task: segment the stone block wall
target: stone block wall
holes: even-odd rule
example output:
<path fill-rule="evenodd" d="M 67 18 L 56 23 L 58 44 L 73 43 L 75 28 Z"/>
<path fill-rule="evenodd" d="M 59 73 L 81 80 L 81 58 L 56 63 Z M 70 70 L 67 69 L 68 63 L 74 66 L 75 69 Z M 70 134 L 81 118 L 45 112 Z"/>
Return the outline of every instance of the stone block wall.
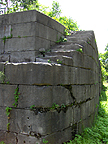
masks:
<path fill-rule="evenodd" d="M 55 44 L 55 40 L 56 42 L 60 37 L 64 33 L 65 27 L 56 21 L 43 14 L 34 10 L 32 11 L 28 11 L 16 13 L 14 13 L 6 15 L 1 15 L 0 18 L 0 61 L 18 62 L 22 62 L 24 61 L 28 62 L 32 61 L 36 61 L 36 55 L 37 57 L 39 53 L 39 49 L 44 47 L 45 50 L 49 49 L 49 47 Z"/>
<path fill-rule="evenodd" d="M 67 42 L 60 43 L 57 45 L 50 46 L 56 41 L 57 34 L 63 35 L 64 27 L 60 24 L 46 16 L 36 11 L 27 11 L 29 12 L 24 12 L 7 15 L 0 16 L 0 19 L 7 24 L 7 28 L 12 22 L 12 31 L 13 36 L 5 41 L 4 46 L 1 39 L 0 48 L 2 52 L 2 45 L 3 47 L 3 51 L 0 56 L 3 56 L 7 59 L 1 59 L 0 66 L 0 70 L 4 75 L 1 74 L 0 85 L 0 141 L 4 141 L 5 143 L 18 144 L 43 144 L 43 139 L 47 140 L 50 144 L 62 144 L 62 143 L 72 139 L 76 133 L 81 133 L 84 128 L 92 125 L 94 118 L 98 111 L 97 103 L 99 105 L 100 84 L 100 72 L 101 74 L 98 57 L 98 52 L 93 31 L 85 31 L 71 32 L 71 36 L 67 36 Z M 56 37 L 51 40 L 51 39 L 47 37 L 45 31 L 46 31 Z M 34 58 L 29 61 L 27 60 L 29 56 L 29 52 L 34 52 L 30 55 Z M 36 24 L 34 29 L 39 31 L 38 32 L 32 31 L 32 24 Z M 25 41 L 26 38 L 31 38 L 32 36 L 32 40 Z M 40 37 L 43 41 L 35 40 Z M 48 25 L 52 27 L 48 32 Z M 42 31 L 42 25 L 46 26 Z M 53 30 L 58 33 L 53 34 Z M 16 36 L 20 34 L 21 38 Z M 46 45 L 49 40 L 50 44 Z M 5 53 L 9 56 L 5 57 Z M 7 18 L 9 21 L 6 23 Z M 34 45 L 33 48 L 30 44 Z M 9 42 L 9 45 L 5 44 Z M 27 37 L 22 37 L 26 35 Z M 37 23 L 41 23 L 38 25 Z M 26 28 L 27 26 L 29 30 Z M 43 43 L 44 40 L 44 46 Z"/>

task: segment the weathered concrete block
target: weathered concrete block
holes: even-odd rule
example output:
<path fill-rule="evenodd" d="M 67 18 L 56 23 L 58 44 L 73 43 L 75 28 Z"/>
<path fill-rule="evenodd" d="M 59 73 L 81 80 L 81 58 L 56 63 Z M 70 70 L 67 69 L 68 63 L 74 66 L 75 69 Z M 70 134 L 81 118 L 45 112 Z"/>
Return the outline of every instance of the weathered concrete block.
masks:
<path fill-rule="evenodd" d="M 50 48 L 50 41 L 49 40 L 38 37 L 36 37 L 35 46 L 35 50 L 39 50 L 41 48 L 45 48 L 45 50 Z"/>
<path fill-rule="evenodd" d="M 32 137 L 34 136 L 29 136 L 29 137 L 26 135 L 24 135 L 18 134 L 17 138 L 18 140 L 18 144 L 24 143 L 25 142 L 27 144 L 37 144 L 35 143 L 39 144 L 43 144 L 43 140 L 44 138 L 47 142 L 48 140 L 48 143 L 54 144 L 58 142 L 60 144 L 64 142 L 68 142 L 67 141 L 72 139 L 72 137 L 71 130 L 72 132 L 71 128 L 72 127 L 68 128 L 59 132 L 54 133 L 49 135 L 43 136 L 39 138 L 36 138 L 36 136 Z"/>
<path fill-rule="evenodd" d="M 9 14 L 9 24 L 13 24 L 27 22 L 32 22 L 36 21 L 37 17 L 36 16 L 36 10 L 32 10 L 30 11 L 26 11 L 15 13 L 13 13 Z"/>
<path fill-rule="evenodd" d="M 55 42 L 57 41 L 57 31 L 54 30 L 54 29 L 47 27 L 47 39 Z M 59 37 L 58 38 L 59 40 Z"/>
<path fill-rule="evenodd" d="M 86 55 L 84 57 L 84 68 L 88 68 L 92 70 L 93 71 L 95 71 L 95 67 L 96 69 L 95 65 L 95 61 L 90 57 Z"/>
<path fill-rule="evenodd" d="M 0 53 L 1 55 L 4 51 L 4 43 L 3 39 L 0 38 Z"/>
<path fill-rule="evenodd" d="M 85 115 L 86 117 L 90 116 L 91 112 L 91 104 L 90 106 L 91 102 L 92 101 L 87 101 L 85 105 Z"/>
<path fill-rule="evenodd" d="M 86 100 L 86 86 L 84 85 L 72 85 L 72 94 L 75 99 L 77 103 L 79 103 Z"/>
<path fill-rule="evenodd" d="M 45 137 L 44 138 L 46 141 L 47 139 L 49 143 L 54 144 L 58 142 L 60 144 L 66 142 L 67 142 L 67 141 L 72 139 L 72 128 L 70 127 L 65 129 L 61 131 L 59 131 L 57 132 L 52 134 Z"/>
<path fill-rule="evenodd" d="M 43 139 L 41 138 L 37 138 L 34 136 L 35 137 L 26 135 L 18 134 L 17 138 L 18 140 L 18 144 L 24 144 L 22 143 L 31 144 L 42 144 L 43 143 Z M 37 133 L 37 135 L 38 135 L 38 134 Z"/>
<path fill-rule="evenodd" d="M 8 54 L 1 54 L 0 57 L 0 62 L 5 62 L 10 60 L 10 55 Z"/>
<path fill-rule="evenodd" d="M 40 37 L 46 39 L 47 39 L 47 26 L 46 26 L 43 24 L 36 22 L 35 33 L 36 33 L 35 36 Z"/>
<path fill-rule="evenodd" d="M 43 135 L 45 135 L 53 133 L 59 131 L 57 130 L 62 130 L 68 127 L 73 121 L 73 112 L 72 108 L 68 108 L 68 109 L 65 114 L 62 110 L 59 114 L 56 110 L 53 110 L 45 113 L 41 113 L 39 112 L 36 116 L 36 111 L 27 110 L 21 109 L 12 109 L 9 121 L 10 123 L 10 131 L 12 131 L 24 134 L 30 134 L 30 132 L 40 133 L 38 134 Z"/>
<path fill-rule="evenodd" d="M 11 35 L 11 25 L 5 25 L 7 24 L 3 25 L 1 23 L 0 28 L 0 38 L 4 38 L 5 35 L 7 37 Z"/>
<path fill-rule="evenodd" d="M 4 74 L 4 67 L 5 63 L 1 62 L 0 63 L 0 72 L 1 70 Z"/>
<path fill-rule="evenodd" d="M 81 52 L 75 51 L 74 51 L 70 53 L 72 54 L 71 55 L 73 59 L 73 66 L 82 67 L 84 67 L 84 56 Z"/>
<path fill-rule="evenodd" d="M 80 105 L 80 109 L 81 121 L 87 118 L 86 115 L 86 103 L 85 102 Z"/>
<path fill-rule="evenodd" d="M 0 106 L 3 106 L 8 107 L 6 106 L 11 107 L 13 107 L 13 103 L 15 102 L 14 97 L 15 89 L 18 87 L 14 85 L 9 85 L 3 84 L 5 85 L 1 84 L 0 85 L 0 100 L 1 98 L 0 102 Z"/>
<path fill-rule="evenodd" d="M 90 79 L 92 75 L 91 71 L 87 69 L 79 68 L 75 68 L 74 72 L 73 81 L 74 84 L 90 84 L 91 83 Z"/>
<path fill-rule="evenodd" d="M 49 64 L 45 64 L 29 63 L 19 63 L 15 64 L 15 63 L 13 64 L 7 64 L 5 68 L 6 72 L 6 76 L 10 78 L 9 79 L 10 83 L 21 84 L 28 84 L 47 85 L 52 84 L 53 74 L 53 73 L 51 69 L 52 66 Z M 12 75 L 12 71 L 14 72 L 13 77 Z"/>
<path fill-rule="evenodd" d="M 35 62 L 35 58 L 37 53 L 36 51 L 28 51 L 22 52 L 24 51 L 20 52 L 11 52 L 10 57 L 10 62 L 16 62 L 14 63 L 18 62 L 16 63 L 21 62 Z"/>
<path fill-rule="evenodd" d="M 78 132 L 81 134 L 85 128 L 93 126 L 95 115 L 95 113 L 91 114 L 93 115 L 90 115 L 87 119 L 83 120 L 78 123 Z"/>
<path fill-rule="evenodd" d="M 38 86 L 26 86 L 20 85 L 19 87 L 19 91 L 20 95 L 19 98 L 18 107 L 23 108 L 30 108 L 30 106 L 35 105 L 35 107 L 52 107 L 52 106 L 54 103 L 59 105 L 60 107 L 62 104 L 67 105 L 73 103 L 73 99 L 72 98 L 69 90 L 61 86 L 40 86 L 42 87 Z"/>
<path fill-rule="evenodd" d="M 73 73 L 73 68 L 64 66 L 59 65 L 61 64 L 56 65 L 52 65 L 47 63 L 19 63 L 15 64 L 15 63 L 12 64 L 8 63 L 5 68 L 6 75 L 9 79 L 10 83 L 17 84 L 27 84 L 44 85 L 50 85 L 67 84 L 71 84 L 72 82 L 73 76 L 72 71 Z M 12 72 L 13 70 L 14 74 L 12 76 Z"/>
<path fill-rule="evenodd" d="M 73 58 L 68 56 L 62 56 L 62 64 L 70 66 L 73 66 Z"/>
<path fill-rule="evenodd" d="M 28 22 L 30 23 L 21 23 L 12 25 L 12 31 L 13 37 L 24 37 L 27 36 L 25 37 L 30 36 L 35 36 L 35 28 L 37 27 L 36 22 L 30 22 L 32 23 Z"/>
<path fill-rule="evenodd" d="M 5 48 L 5 52 L 14 51 L 22 51 L 31 50 L 35 50 L 35 37 L 24 37 L 22 38 L 15 38 L 7 39 L 6 41 Z"/>
<path fill-rule="evenodd" d="M 81 114 L 80 107 L 78 106 L 74 106 L 73 109 L 73 119 L 74 117 L 73 122 L 74 124 L 79 122 L 81 119 Z"/>
<path fill-rule="evenodd" d="M 91 98 L 91 94 L 92 88 L 90 92 L 91 85 L 85 85 L 86 89 L 86 99 L 87 99 Z M 92 96 L 93 96 L 93 95 L 92 94 Z"/>
<path fill-rule="evenodd" d="M 11 143 L 11 144 L 15 144 L 16 142 L 16 134 L 14 133 L 4 131 L 0 131 L 0 143 L 2 141 L 8 144 Z"/>
<path fill-rule="evenodd" d="M 8 117 L 6 114 L 6 110 L 4 109 L 7 107 L 0 107 L 0 130 L 2 130 L 7 131 Z"/>

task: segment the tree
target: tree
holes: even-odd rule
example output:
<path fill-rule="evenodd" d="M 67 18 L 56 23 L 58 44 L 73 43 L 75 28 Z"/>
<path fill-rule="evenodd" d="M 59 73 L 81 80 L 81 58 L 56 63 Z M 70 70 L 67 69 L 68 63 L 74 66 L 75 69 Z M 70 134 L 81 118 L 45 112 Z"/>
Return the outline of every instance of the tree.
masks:
<path fill-rule="evenodd" d="M 103 81 L 108 79 L 108 43 L 105 49 L 105 53 L 102 54 L 102 53 L 99 54 L 99 58 L 101 65 L 102 78 L 102 82 Z"/>
<path fill-rule="evenodd" d="M 51 10 L 50 11 L 48 15 L 51 17 L 57 17 L 58 18 L 60 16 L 61 12 L 60 6 L 58 2 L 53 1 Z"/>

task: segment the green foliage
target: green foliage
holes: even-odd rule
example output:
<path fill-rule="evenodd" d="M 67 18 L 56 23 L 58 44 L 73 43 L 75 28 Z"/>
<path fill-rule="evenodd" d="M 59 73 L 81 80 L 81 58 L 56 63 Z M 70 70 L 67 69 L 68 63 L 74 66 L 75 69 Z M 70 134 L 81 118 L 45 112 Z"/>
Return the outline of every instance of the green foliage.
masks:
<path fill-rule="evenodd" d="M 5 111 L 6 109 L 6 115 L 9 116 L 10 115 L 10 111 L 13 109 L 9 107 L 6 107 Z"/>
<path fill-rule="evenodd" d="M 48 141 L 44 139 L 43 138 L 43 143 L 46 144 L 48 143 Z"/>
<path fill-rule="evenodd" d="M 7 129 L 9 132 L 10 124 L 11 123 L 8 123 L 7 125 Z"/>
<path fill-rule="evenodd" d="M 58 21 L 62 24 L 68 29 L 74 31 L 80 30 L 79 29 L 77 25 L 77 22 L 73 22 L 75 21 L 71 18 L 67 18 L 66 16 L 62 17 L 59 17 Z"/>
<path fill-rule="evenodd" d="M 77 51 L 83 53 L 83 52 L 82 48 L 80 48 L 75 51 Z"/>
<path fill-rule="evenodd" d="M 6 39 L 10 39 L 14 36 L 12 34 L 6 37 L 5 35 L 2 39 L 5 45 Z"/>
<path fill-rule="evenodd" d="M 66 42 L 68 40 L 62 36 L 61 36 L 59 40 L 56 41 L 57 45 L 58 44 L 62 42 Z"/>
<path fill-rule="evenodd" d="M 60 6 L 58 2 L 54 1 L 53 1 L 51 10 L 50 11 L 48 14 L 48 16 L 53 17 L 57 17 L 58 18 L 60 16 L 61 12 Z"/>
<path fill-rule="evenodd" d="M 31 108 L 29 109 L 34 110 L 35 106 L 36 105 L 33 105 L 29 107 Z"/>
<path fill-rule="evenodd" d="M 67 29 L 64 30 L 64 35 L 67 36 L 71 35 L 69 30 Z"/>
<path fill-rule="evenodd" d="M 3 84 L 5 78 L 5 74 L 1 71 L 0 72 L 0 80 Z"/>
<path fill-rule="evenodd" d="M 13 102 L 13 106 L 17 107 L 18 103 L 19 95 L 20 95 L 18 86 L 15 90 L 14 96 L 15 102 L 14 104 Z"/>
<path fill-rule="evenodd" d="M 51 63 L 51 60 L 49 58 L 48 63 Z"/>
<path fill-rule="evenodd" d="M 0 144 L 7 144 L 3 141 L 1 141 Z"/>
<path fill-rule="evenodd" d="M 59 64 L 63 63 L 58 59 L 57 58 L 57 63 Z"/>
<path fill-rule="evenodd" d="M 50 109 L 50 110 L 54 110 L 60 107 L 58 104 L 54 103 Z"/>

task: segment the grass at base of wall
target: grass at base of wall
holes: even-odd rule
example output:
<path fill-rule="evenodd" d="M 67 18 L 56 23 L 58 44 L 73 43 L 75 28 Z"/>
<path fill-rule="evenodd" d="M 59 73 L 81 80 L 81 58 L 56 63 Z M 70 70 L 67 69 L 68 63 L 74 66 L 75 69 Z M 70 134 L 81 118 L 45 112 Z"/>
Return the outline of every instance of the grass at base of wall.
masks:
<path fill-rule="evenodd" d="M 104 91 L 102 91 L 101 94 L 100 99 L 99 110 L 98 115 L 95 120 L 94 123 L 95 123 L 93 127 L 89 128 L 85 128 L 83 133 L 80 135 L 76 135 L 75 139 L 67 143 L 68 144 L 108 144 L 108 90 Z M 104 84 L 107 88 L 108 87 L 108 83 L 104 82 Z M 65 142 L 64 144 L 66 144 Z"/>

